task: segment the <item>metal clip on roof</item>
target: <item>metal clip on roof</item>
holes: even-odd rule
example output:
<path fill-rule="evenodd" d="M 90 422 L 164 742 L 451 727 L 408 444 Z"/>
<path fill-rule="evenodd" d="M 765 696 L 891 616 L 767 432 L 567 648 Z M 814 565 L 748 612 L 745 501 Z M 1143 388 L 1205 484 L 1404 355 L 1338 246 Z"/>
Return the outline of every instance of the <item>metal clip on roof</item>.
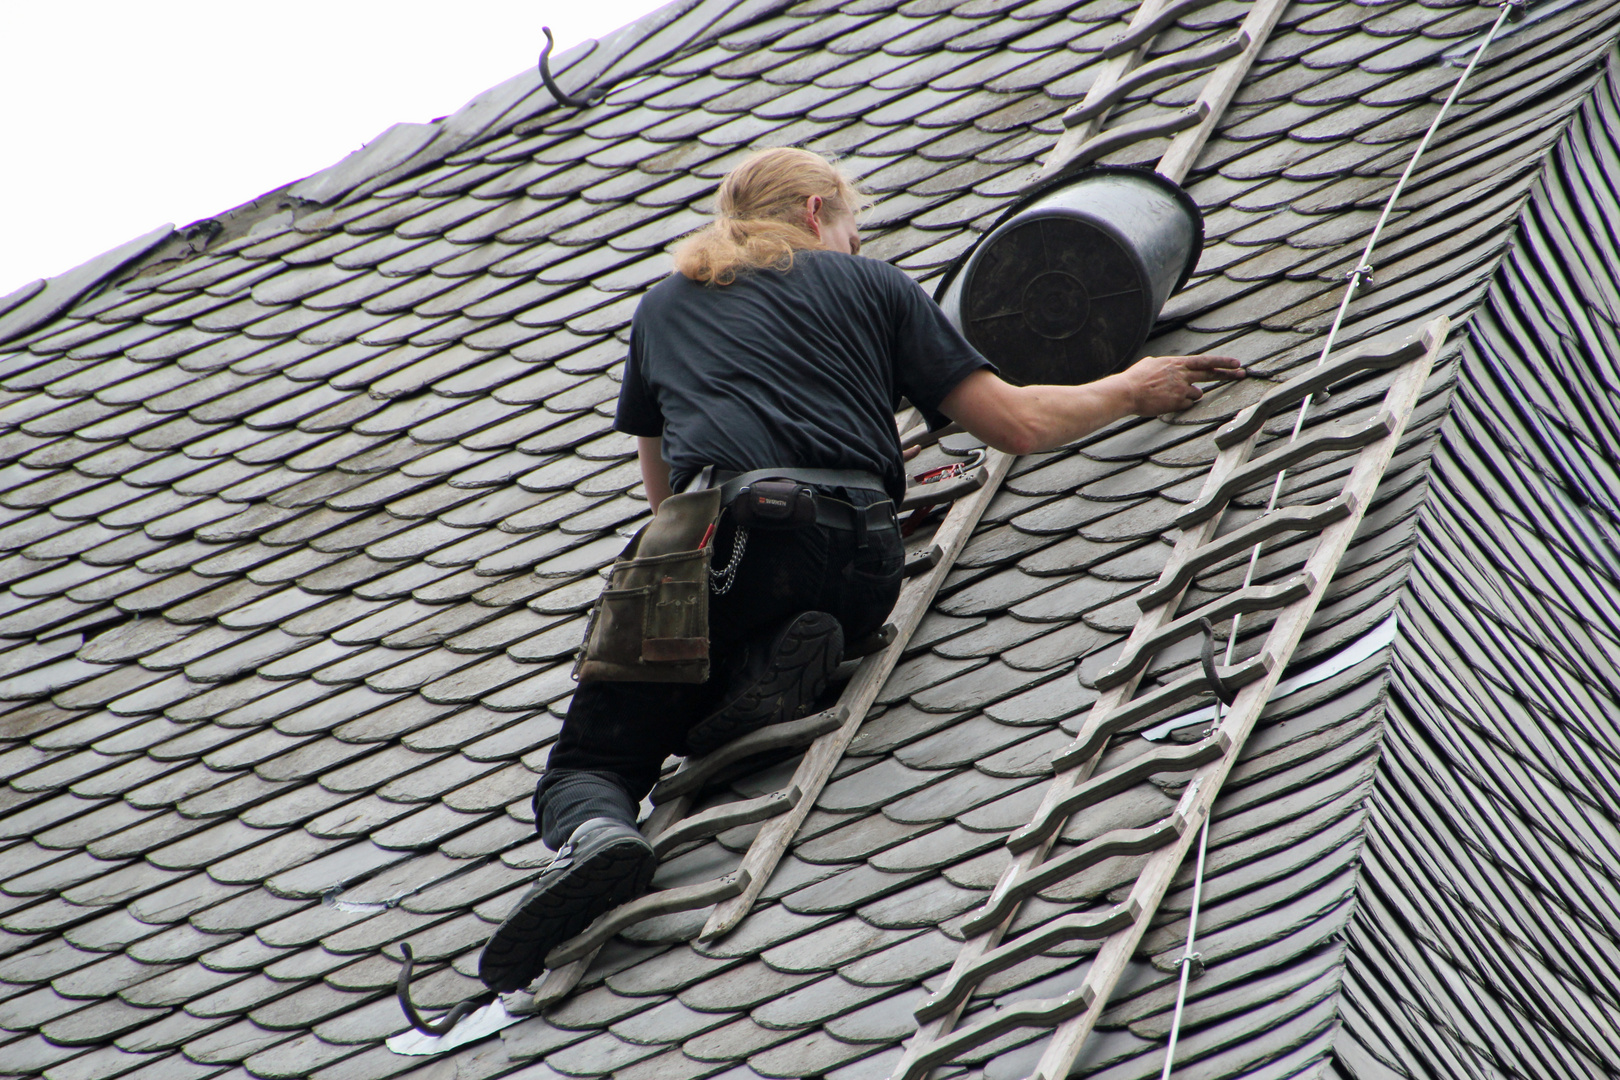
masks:
<path fill-rule="evenodd" d="M 577 108 L 586 108 L 605 97 L 606 90 L 586 88 L 580 95 L 571 95 L 561 89 L 550 70 L 549 57 L 554 47 L 554 40 L 552 32 L 549 27 L 541 27 L 547 42 L 540 54 L 538 64 L 543 84 L 559 104 Z"/>

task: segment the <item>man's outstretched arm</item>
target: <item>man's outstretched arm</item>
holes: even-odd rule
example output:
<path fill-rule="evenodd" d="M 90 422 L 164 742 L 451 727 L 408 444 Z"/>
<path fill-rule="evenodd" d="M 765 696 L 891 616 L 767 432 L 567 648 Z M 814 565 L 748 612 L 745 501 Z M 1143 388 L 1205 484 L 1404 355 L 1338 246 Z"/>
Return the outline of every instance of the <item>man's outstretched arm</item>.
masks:
<path fill-rule="evenodd" d="M 1027 454 L 1061 447 L 1128 415 L 1157 415 L 1186 409 L 1203 397 L 1198 383 L 1237 380 L 1246 376 L 1238 360 L 1228 357 L 1201 355 L 1144 358 L 1123 372 L 1080 386 L 1040 385 L 1014 386 L 984 368 L 966 377 L 941 403 L 941 412 L 996 449 L 1015 454 Z"/>

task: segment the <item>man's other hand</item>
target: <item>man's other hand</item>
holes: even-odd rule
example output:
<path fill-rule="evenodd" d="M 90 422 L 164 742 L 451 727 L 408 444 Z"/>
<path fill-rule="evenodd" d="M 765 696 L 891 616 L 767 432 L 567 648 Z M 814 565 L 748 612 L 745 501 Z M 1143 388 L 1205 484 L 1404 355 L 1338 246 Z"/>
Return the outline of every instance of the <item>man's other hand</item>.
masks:
<path fill-rule="evenodd" d="M 1203 354 L 1187 356 L 1147 356 L 1118 375 L 1130 396 L 1130 411 L 1138 415 L 1149 416 L 1184 410 L 1201 400 L 1204 392 L 1197 384 L 1203 382 L 1221 382 L 1244 378 L 1246 374 L 1237 358 Z"/>

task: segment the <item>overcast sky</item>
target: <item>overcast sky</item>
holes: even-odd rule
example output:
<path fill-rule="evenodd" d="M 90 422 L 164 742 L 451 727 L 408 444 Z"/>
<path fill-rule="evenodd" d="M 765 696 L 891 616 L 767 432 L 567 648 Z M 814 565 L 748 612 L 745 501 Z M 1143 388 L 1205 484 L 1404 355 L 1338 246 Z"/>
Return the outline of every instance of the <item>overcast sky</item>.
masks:
<path fill-rule="evenodd" d="M 472 97 L 535 63 L 549 24 L 562 47 L 610 32 L 660 5 L 658 0 L 464 0 L 456 5 L 415 0 L 288 0 L 252 5 L 236 0 L 85 0 L 18 3 L 5 5 L 5 61 L 0 66 L 0 97 L 7 109 L 7 152 L 0 156 L 0 203 L 8 210 L 0 249 L 0 297 L 31 280 L 59 273 L 166 222 L 182 225 L 223 211 L 335 162 L 397 121 L 425 121 L 452 112 Z"/>

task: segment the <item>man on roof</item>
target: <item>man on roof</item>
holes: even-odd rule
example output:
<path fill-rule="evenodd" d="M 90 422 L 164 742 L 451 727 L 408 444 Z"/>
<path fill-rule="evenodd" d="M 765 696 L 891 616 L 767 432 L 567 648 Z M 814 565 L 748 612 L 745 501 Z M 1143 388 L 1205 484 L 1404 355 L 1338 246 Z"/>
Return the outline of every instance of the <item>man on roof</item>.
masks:
<path fill-rule="evenodd" d="M 719 186 L 717 219 L 678 246 L 673 274 L 647 292 L 636 312 L 615 427 L 635 437 L 646 494 L 655 513 L 673 491 L 722 484 L 723 498 L 757 473 L 815 488 L 815 518 L 791 528 L 743 528 L 735 508 L 723 512 L 715 535 L 708 597 L 711 673 L 704 683 L 591 681 L 580 684 L 535 796 L 538 830 L 558 855 L 491 938 L 480 959 L 480 977 L 494 990 L 520 989 L 543 971 L 545 954 L 608 910 L 647 891 L 658 860 L 636 826 L 638 806 L 654 785 L 668 754 L 701 755 L 750 730 L 808 714 L 841 660 L 846 645 L 878 632 L 900 592 L 904 553 L 895 513 L 906 483 L 894 412 L 904 396 L 934 429 L 953 420 L 994 448 L 1019 455 L 1060 447 L 1127 415 L 1155 415 L 1187 408 L 1203 396 L 1197 383 L 1243 377 L 1236 359 L 1210 356 L 1147 357 L 1123 372 L 1081 386 L 1011 385 L 968 343 L 921 288 L 893 265 L 861 257 L 857 216 L 869 203 L 834 163 L 800 148 L 762 150 L 739 164 Z"/>

